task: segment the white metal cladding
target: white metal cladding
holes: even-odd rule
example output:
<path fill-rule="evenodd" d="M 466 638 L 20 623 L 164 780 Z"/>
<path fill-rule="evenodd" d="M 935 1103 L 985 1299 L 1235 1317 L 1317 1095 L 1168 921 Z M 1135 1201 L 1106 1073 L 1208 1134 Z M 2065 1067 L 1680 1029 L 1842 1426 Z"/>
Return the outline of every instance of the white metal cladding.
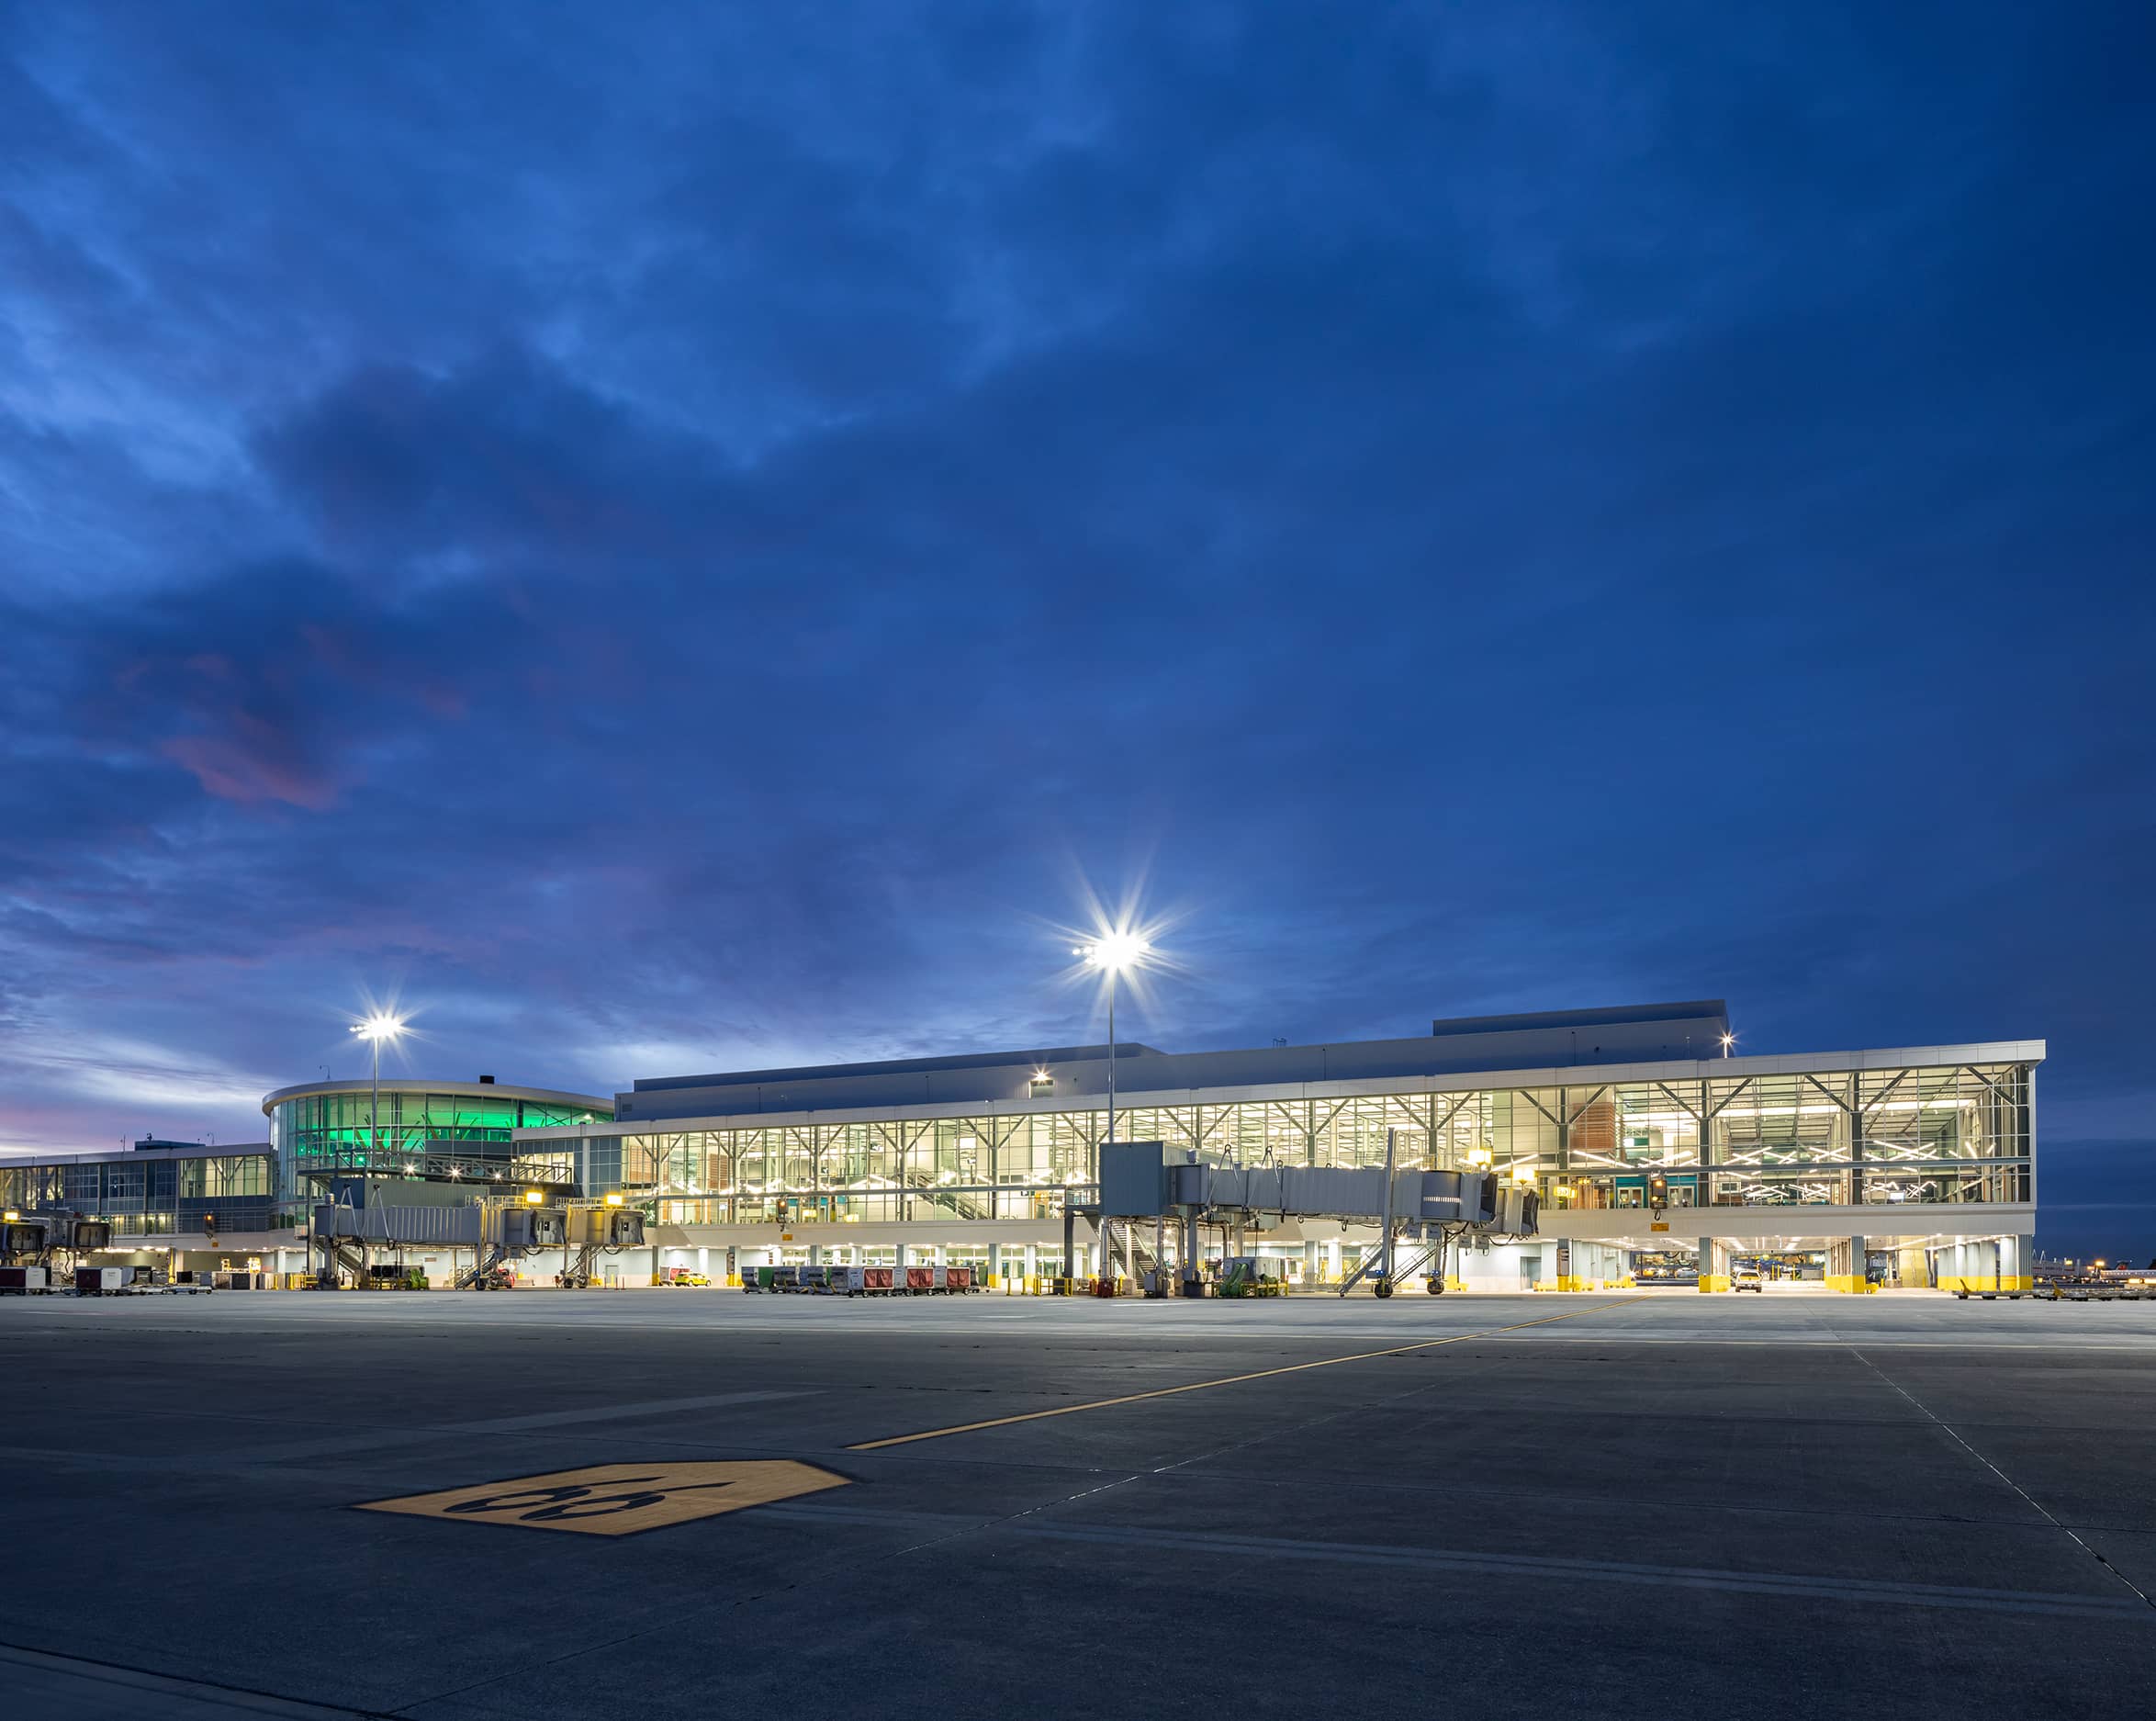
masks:
<path fill-rule="evenodd" d="M 1460 1220 L 1462 1194 L 1480 1190 L 1481 1175 L 1414 1170 L 1395 1172 L 1390 1203 L 1387 1199 L 1384 1168 L 1207 1165 L 1198 1167 L 1203 1179 L 1188 1177 L 1192 1167 L 1170 1167 L 1179 1173 L 1173 1192 L 1177 1199 L 1219 1208 L 1378 1221 L 1388 1213 L 1397 1220 Z M 1194 1198 L 1188 1191 L 1194 1187 L 1203 1190 Z"/>
<path fill-rule="evenodd" d="M 1820 1053 L 1764 1055 L 1633 1064 L 1601 1064 L 1210 1088 L 1143 1090 L 1120 1097 L 1118 1109 L 1295 1100 L 1465 1094 L 1712 1079 L 1950 1067 L 1982 1063 L 2038 1064 L 2047 1056 L 2044 1040 L 2029 1040 Z M 587 1125 L 517 1130 L 512 1139 L 523 1142 L 704 1131 L 722 1132 L 848 1123 L 1080 1113 L 1104 1109 L 1104 1095 L 1085 1092 L 1037 1099 L 991 1100 L 599 1121 Z"/>
<path fill-rule="evenodd" d="M 459 1207 L 376 1207 L 361 1208 L 325 1204 L 315 1209 L 314 1227 L 317 1237 L 343 1237 L 362 1241 L 417 1244 L 477 1244 L 481 1242 L 483 1209 L 477 1204 Z"/>
<path fill-rule="evenodd" d="M 611 1097 L 512 1085 L 396 1076 L 385 1076 L 377 1085 L 382 1097 L 436 1094 L 455 1098 L 502 1098 L 534 1102 L 567 1110 L 586 1110 L 612 1114 L 614 1102 Z M 268 1116 L 277 1106 L 290 1100 L 319 1096 L 369 1096 L 377 1085 L 367 1077 L 299 1084 L 275 1090 L 263 1097 L 260 1108 Z"/>

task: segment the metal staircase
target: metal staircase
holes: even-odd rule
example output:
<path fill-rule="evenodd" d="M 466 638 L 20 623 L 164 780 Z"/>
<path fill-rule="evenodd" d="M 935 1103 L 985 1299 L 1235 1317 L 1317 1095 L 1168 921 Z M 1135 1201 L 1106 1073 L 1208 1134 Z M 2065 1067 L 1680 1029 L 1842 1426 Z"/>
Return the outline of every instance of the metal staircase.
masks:
<path fill-rule="evenodd" d="M 453 1280 L 453 1289 L 484 1288 L 509 1261 L 520 1256 L 523 1251 L 496 1243 L 477 1252 L 474 1265 Z"/>
<path fill-rule="evenodd" d="M 909 1170 L 903 1176 L 903 1185 L 908 1194 L 924 1197 L 960 1219 L 979 1220 L 993 1217 L 992 1202 L 984 1201 L 977 1196 L 960 1193 L 939 1184 L 925 1173 Z"/>
<path fill-rule="evenodd" d="M 365 1242 L 356 1238 L 341 1236 L 322 1239 L 325 1260 L 324 1269 L 336 1283 L 365 1284 L 370 1262 Z"/>

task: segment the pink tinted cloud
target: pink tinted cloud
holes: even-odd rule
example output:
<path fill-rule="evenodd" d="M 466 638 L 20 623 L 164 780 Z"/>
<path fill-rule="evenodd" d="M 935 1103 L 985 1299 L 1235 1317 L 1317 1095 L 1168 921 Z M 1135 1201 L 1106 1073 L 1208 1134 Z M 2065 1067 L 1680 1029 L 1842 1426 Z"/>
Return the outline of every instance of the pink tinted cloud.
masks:
<path fill-rule="evenodd" d="M 338 784 L 326 774 L 315 771 L 295 757 L 282 737 L 257 719 L 236 714 L 231 720 L 239 735 L 224 736 L 197 734 L 170 737 L 159 743 L 158 753 L 191 772 L 208 793 L 240 804 L 281 803 L 311 810 L 323 810 L 335 803 Z"/>

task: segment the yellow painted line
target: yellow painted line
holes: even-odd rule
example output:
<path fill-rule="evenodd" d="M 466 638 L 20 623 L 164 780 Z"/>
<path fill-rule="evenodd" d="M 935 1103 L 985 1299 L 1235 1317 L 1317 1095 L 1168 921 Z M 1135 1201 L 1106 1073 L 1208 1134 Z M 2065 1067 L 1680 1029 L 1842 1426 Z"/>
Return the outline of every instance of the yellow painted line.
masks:
<path fill-rule="evenodd" d="M 1503 1327 L 1443 1337 L 1404 1345 L 1311 1361 L 1173 1387 L 855 1444 L 845 1450 L 868 1451 L 961 1434 L 1207 1389 L 1229 1385 L 1477 1340 L 1645 1301 L 1647 1298 L 1633 1298 L 1618 1302 L 1578 1310 Z"/>

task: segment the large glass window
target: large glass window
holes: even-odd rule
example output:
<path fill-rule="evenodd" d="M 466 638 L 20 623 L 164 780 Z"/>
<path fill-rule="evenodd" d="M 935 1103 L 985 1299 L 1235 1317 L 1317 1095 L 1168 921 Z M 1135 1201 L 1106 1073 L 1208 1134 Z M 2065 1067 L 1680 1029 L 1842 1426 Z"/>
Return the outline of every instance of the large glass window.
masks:
<path fill-rule="evenodd" d="M 383 1086 L 376 1116 L 368 1089 L 302 1096 L 275 1107 L 273 1126 L 282 1199 L 295 1204 L 310 1198 L 320 1176 L 335 1170 L 399 1169 L 427 1158 L 445 1160 L 466 1175 L 502 1172 L 514 1176 L 573 1177 L 574 1148 L 548 1148 L 543 1160 L 530 1161 L 513 1146 L 515 1130 L 611 1121 L 611 1109 L 574 1111 L 495 1094 L 462 1096 Z"/>
<path fill-rule="evenodd" d="M 1756 1207 L 1957 1201 L 2027 1201 L 2029 1183 L 2028 1078 L 2020 1065 L 1672 1080 L 1491 1090 L 1174 1105 L 1135 1104 L 1117 1110 L 1117 1135 L 1261 1164 L 1378 1165 L 1389 1133 L 1401 1166 L 1490 1167 L 1536 1184 L 1558 1208 Z M 593 1194 L 616 1187 L 658 1200 L 683 1223 L 860 1221 L 930 1218 L 1054 1218 L 1069 1187 L 1090 1198 L 1104 1110 L 1045 1109 L 999 1115 L 586 1136 L 583 1180 Z"/>

